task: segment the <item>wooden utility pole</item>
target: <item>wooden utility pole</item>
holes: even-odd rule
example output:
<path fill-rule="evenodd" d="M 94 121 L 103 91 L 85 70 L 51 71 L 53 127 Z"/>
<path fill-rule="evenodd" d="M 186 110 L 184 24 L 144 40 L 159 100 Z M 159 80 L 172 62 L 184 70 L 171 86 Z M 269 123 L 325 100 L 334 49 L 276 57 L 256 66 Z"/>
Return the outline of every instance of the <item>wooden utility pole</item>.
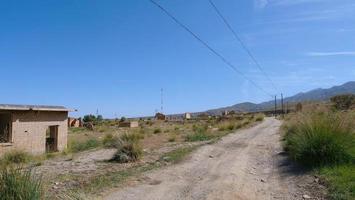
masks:
<path fill-rule="evenodd" d="M 283 95 L 281 92 L 281 106 L 282 112 L 281 110 L 282 114 L 282 117 L 284 117 L 284 102 Z"/>
<path fill-rule="evenodd" d="M 161 88 L 161 112 L 163 115 L 164 110 L 163 112 L 163 88 Z"/>
<path fill-rule="evenodd" d="M 274 116 L 276 119 L 277 113 L 277 97 L 275 94 L 274 108 Z"/>

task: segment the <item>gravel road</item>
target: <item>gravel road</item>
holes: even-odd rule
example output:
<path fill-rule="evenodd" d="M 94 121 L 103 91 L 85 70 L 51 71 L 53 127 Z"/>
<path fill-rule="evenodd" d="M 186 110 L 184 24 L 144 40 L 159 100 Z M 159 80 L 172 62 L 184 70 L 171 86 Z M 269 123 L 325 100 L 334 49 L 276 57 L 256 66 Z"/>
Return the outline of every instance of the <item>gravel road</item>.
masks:
<path fill-rule="evenodd" d="M 323 199 L 319 194 L 315 196 L 314 191 L 318 184 L 315 185 L 314 177 L 306 174 L 291 162 L 287 158 L 281 147 L 279 131 L 281 122 L 272 118 L 266 118 L 263 123 L 248 129 L 240 130 L 223 138 L 219 142 L 201 147 L 193 153 L 183 162 L 179 164 L 170 166 L 150 172 L 127 186 L 111 192 L 102 198 L 108 200 L 191 200 L 209 199 L 238 200 L 257 200 L 280 199 L 288 200 L 299 199 Z"/>

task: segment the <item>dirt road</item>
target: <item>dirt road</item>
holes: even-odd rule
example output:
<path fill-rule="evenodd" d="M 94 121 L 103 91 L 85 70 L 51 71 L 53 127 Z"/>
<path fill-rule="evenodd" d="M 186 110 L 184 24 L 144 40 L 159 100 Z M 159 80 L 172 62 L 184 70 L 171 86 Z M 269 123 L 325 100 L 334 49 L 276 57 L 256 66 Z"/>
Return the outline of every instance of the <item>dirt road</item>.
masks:
<path fill-rule="evenodd" d="M 206 199 L 236 200 L 240 199 L 244 200 L 293 199 L 322 199 L 309 192 L 309 188 L 313 187 L 314 177 L 305 174 L 300 170 L 288 161 L 281 148 L 279 130 L 281 122 L 271 118 L 267 118 L 264 122 L 254 127 L 247 129 L 238 131 L 225 137 L 220 141 L 214 144 L 203 146 L 193 153 L 187 160 L 180 164 L 171 166 L 145 174 L 144 177 L 124 187 L 105 196 L 103 199 L 112 200 L 174 200 L 191 199 L 195 200 Z"/>

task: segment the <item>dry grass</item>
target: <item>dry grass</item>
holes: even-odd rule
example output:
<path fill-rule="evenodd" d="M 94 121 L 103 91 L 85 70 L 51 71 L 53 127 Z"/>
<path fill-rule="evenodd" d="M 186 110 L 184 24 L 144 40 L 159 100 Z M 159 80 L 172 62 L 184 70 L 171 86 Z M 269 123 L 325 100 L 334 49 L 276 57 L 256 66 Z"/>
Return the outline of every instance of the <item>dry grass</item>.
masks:
<path fill-rule="evenodd" d="M 312 167 L 324 180 L 328 186 L 330 199 L 339 200 L 355 199 L 355 175 L 354 171 L 355 167 L 355 110 L 350 110 L 341 112 L 335 111 L 328 105 L 314 104 L 309 106 L 302 112 L 297 114 L 293 114 L 286 117 L 286 122 L 283 127 L 285 131 L 285 147 L 293 159 L 309 167 Z"/>

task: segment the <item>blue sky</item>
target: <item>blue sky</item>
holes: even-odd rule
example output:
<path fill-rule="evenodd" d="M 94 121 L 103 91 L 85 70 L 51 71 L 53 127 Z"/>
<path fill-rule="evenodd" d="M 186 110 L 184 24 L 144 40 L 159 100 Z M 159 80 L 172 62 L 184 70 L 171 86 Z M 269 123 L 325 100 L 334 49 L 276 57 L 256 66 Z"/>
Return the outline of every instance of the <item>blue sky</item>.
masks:
<path fill-rule="evenodd" d="M 60 105 L 78 109 L 74 116 L 98 112 L 106 117 L 153 115 L 156 109 L 160 109 L 160 88 L 164 88 L 164 108 L 166 113 L 180 113 L 188 111 L 201 111 L 246 101 L 259 102 L 271 99 L 233 71 L 147 0 L 107 0 L 103 1 L 67 0 L 31 1 L 1 0 L 0 7 L 0 67 L 2 91 L 0 95 L 1 103 Z M 355 79 L 355 1 L 349 0 L 214 0 L 216 4 L 275 83 L 280 91 L 275 91 L 269 82 L 255 66 L 216 14 L 207 0 L 156 0 L 229 60 L 241 71 L 270 93 L 277 93 L 281 91 L 287 96 L 319 87 L 327 88 Z"/>

